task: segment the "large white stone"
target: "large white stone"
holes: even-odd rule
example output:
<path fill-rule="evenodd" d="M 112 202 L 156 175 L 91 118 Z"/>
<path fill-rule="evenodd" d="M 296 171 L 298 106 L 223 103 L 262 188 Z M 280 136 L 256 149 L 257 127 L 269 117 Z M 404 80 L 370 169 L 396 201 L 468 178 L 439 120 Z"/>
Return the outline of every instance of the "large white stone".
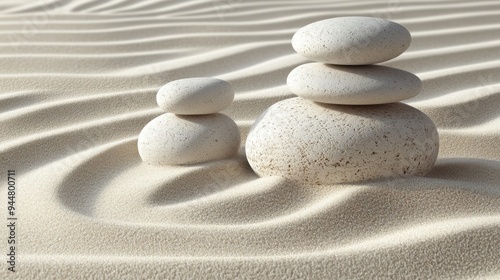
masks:
<path fill-rule="evenodd" d="M 138 147 L 139 153 L 143 161 L 155 165 L 177 165 L 198 163 L 208 161 L 226 158 L 230 157 L 237 153 L 240 143 L 240 134 L 239 129 L 234 121 L 226 115 L 219 113 L 207 115 L 195 116 L 183 116 L 167 113 L 157 117 L 147 124 L 140 133 L 138 140 Z"/>
<path fill-rule="evenodd" d="M 394 22 L 378 18 L 364 17 L 340 17 L 336 18 L 328 19 L 312 23 L 303 27 L 296 32 L 292 39 L 292 44 L 296 52 L 307 58 L 317 61 L 334 64 L 345 65 L 358 65 L 378 63 L 389 60 L 398 56 L 408 48 L 411 42 L 411 36 L 408 30 L 404 27 Z"/>
<path fill-rule="evenodd" d="M 416 75 L 399 69 L 383 66 L 376 65 L 356 66 L 347 66 L 331 65 L 320 63 L 307 63 L 299 66 L 292 70 L 288 76 L 287 83 L 291 91 L 298 96 L 317 102 L 333 104 L 360 105 L 379 104 L 396 102 L 414 97 L 420 92 L 422 86 L 421 81 Z"/>
<path fill-rule="evenodd" d="M 167 112 L 178 114 L 193 115 L 217 113 L 230 106 L 234 98 L 234 92 L 230 83 L 219 79 L 207 77 L 200 77 L 196 78 L 189 78 L 176 80 L 168 83 L 161 88 L 157 94 L 157 102 L 160 107 Z"/>
<path fill-rule="evenodd" d="M 424 113 L 408 105 L 401 103 L 359 106 L 321 104 L 301 98 L 291 98 L 274 104 L 256 120 L 249 133 L 246 143 L 246 156 L 253 170 L 260 176 L 280 176 L 308 184 L 330 184 L 361 181 L 380 178 L 386 178 L 410 175 L 423 175 L 430 171 L 434 164 L 438 153 L 439 140 L 435 125 Z"/>

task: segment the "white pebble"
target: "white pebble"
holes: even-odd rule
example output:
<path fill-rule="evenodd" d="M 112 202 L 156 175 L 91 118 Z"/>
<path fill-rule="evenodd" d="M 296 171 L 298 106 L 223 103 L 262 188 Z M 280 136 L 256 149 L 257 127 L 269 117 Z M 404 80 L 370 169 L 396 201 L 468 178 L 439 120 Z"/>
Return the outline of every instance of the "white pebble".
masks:
<path fill-rule="evenodd" d="M 308 184 L 332 184 L 411 175 L 423 175 L 431 170 L 437 157 L 439 144 L 438 134 L 435 125 L 424 113 L 408 105 L 401 103 L 359 106 L 320 104 L 301 98 L 291 98 L 274 104 L 258 118 L 252 127 L 246 142 L 246 156 L 253 170 L 261 176 L 280 176 Z"/>
<path fill-rule="evenodd" d="M 198 163 L 231 157 L 237 153 L 240 143 L 240 134 L 239 129 L 234 121 L 226 115 L 219 113 L 207 115 L 193 116 L 183 116 L 167 113 L 157 117 L 147 124 L 140 133 L 138 140 L 138 147 L 139 153 L 143 161 L 155 165 L 177 165 Z"/>
<path fill-rule="evenodd" d="M 176 80 L 168 83 L 159 89 L 157 96 L 157 102 L 160 107 L 167 112 L 178 114 L 191 115 L 210 114 L 219 112 L 230 106 L 234 98 L 234 92 L 230 83 L 219 79 L 206 77 L 200 77 L 198 78 L 191 78 Z"/>
<path fill-rule="evenodd" d="M 399 69 L 383 66 L 374 65 L 360 66 L 345 66 L 331 65 L 320 63 L 310 63 L 301 65 L 292 70 L 287 79 L 288 86 L 293 93 L 301 97 L 317 102 L 333 104 L 358 105 L 379 104 L 396 102 L 414 97 L 420 92 L 422 86 L 421 81 L 416 75 Z"/>
<path fill-rule="evenodd" d="M 398 56 L 408 48 L 411 42 L 411 36 L 408 30 L 404 27 L 394 22 L 378 18 L 364 17 L 339 17 L 315 22 L 303 27 L 296 32 L 292 39 L 292 45 L 296 52 L 309 59 L 332 64 L 347 65 L 361 65 L 378 63 L 389 60 Z"/>

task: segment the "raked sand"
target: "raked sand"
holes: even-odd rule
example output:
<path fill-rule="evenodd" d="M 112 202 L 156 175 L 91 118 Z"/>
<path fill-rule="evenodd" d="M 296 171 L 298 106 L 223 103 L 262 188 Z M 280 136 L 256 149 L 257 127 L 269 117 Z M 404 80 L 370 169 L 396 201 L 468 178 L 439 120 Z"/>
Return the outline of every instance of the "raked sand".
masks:
<path fill-rule="evenodd" d="M 7 226 L 1 226 L 1 279 L 152 278 L 290 279 L 461 278 L 500 279 L 500 3 L 496 1 L 264 1 L 161 1 L 97 0 L 75 1 L 23 1 L 0 2 L 0 146 L 1 182 L 0 211 L 5 224 L 7 216 L 6 169 L 17 170 L 17 274 L 7 272 Z M 154 167 L 141 162 L 137 149 L 137 136 L 145 124 L 161 113 L 154 96 L 161 85 L 179 78 L 210 76 L 230 81 L 236 90 L 235 103 L 223 112 L 235 119 L 241 130 L 243 144 L 251 124 L 270 104 L 293 96 L 285 84 L 288 73 L 297 65 L 308 62 L 292 50 L 291 37 L 298 28 L 317 20 L 348 15 L 377 16 L 391 19 L 407 27 L 414 37 L 410 49 L 398 58 L 385 64 L 418 74 L 423 82 L 423 93 L 405 102 L 427 113 L 439 128 L 441 146 L 437 164 L 428 176 L 344 185 L 320 186 L 294 184 L 277 177 L 258 178 L 246 162 L 243 147 L 236 158 L 185 167 Z"/>

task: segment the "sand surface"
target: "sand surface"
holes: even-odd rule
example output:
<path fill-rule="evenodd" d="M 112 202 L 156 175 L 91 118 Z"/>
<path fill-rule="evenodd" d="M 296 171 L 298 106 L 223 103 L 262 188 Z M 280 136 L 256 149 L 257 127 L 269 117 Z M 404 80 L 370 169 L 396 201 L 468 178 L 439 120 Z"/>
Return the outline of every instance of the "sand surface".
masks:
<path fill-rule="evenodd" d="M 267 278 L 299 279 L 308 278 L 449 278 L 500 278 L 500 1 L 242 1 L 237 0 L 189 1 L 124 0 L 48 1 L 8 1 L 0 2 L 0 154 L 1 218 L 7 219 L 6 169 L 17 170 L 17 274 L 6 271 L 7 229 L 1 225 L 2 279 L 67 279 L 96 277 L 204 279 Z M 243 142 L 254 119 L 273 103 L 293 96 L 284 83 L 291 69 L 308 61 L 292 51 L 290 40 L 295 30 L 313 21 L 347 15 L 376 16 L 392 19 L 408 28 L 414 37 L 410 49 L 398 58 L 385 64 L 416 73 L 423 81 L 423 93 L 405 102 L 427 113 L 439 128 L 441 147 L 436 166 L 428 176 L 346 185 L 322 186 L 296 185 L 278 177 L 258 178 L 246 163 L 243 147 L 237 158 L 186 167 L 153 167 L 141 162 L 135 145 L 141 128 L 161 112 L 154 99 L 159 86 L 178 78 L 211 76 L 231 81 L 237 93 L 234 104 L 224 112 L 234 118 L 241 129 Z"/>

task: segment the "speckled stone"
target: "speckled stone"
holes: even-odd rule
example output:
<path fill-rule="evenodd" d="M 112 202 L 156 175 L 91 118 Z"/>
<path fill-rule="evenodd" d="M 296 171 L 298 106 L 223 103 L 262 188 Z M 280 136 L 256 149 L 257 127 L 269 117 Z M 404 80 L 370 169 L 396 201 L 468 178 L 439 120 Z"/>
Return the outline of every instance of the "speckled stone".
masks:
<path fill-rule="evenodd" d="M 231 157 L 237 153 L 240 143 L 240 134 L 239 129 L 234 121 L 226 115 L 219 113 L 207 115 L 195 116 L 181 116 L 169 113 L 157 117 L 147 124 L 140 133 L 138 140 L 138 147 L 139 153 L 143 161 L 155 165 L 177 165 L 198 163 Z"/>
<path fill-rule="evenodd" d="M 332 184 L 411 175 L 423 175 L 431 170 L 437 157 L 439 144 L 438 134 L 434 123 L 422 112 L 406 104 L 396 103 L 377 105 L 357 106 L 322 104 L 300 98 L 291 98 L 274 104 L 256 120 L 249 133 L 246 143 L 246 154 L 249 164 L 259 176 L 280 176 L 308 184 Z"/>
<path fill-rule="evenodd" d="M 189 115 L 209 114 L 219 112 L 230 106 L 234 98 L 234 92 L 230 83 L 219 79 L 207 77 L 200 77 L 196 78 L 189 78 L 172 81 L 163 86 L 157 93 L 157 102 L 160 107 L 167 112 L 178 114 Z"/>
<path fill-rule="evenodd" d="M 358 66 L 345 66 L 331 65 L 320 63 L 310 63 L 301 65 L 292 70 L 287 79 L 287 84 L 292 92 L 301 97 L 317 102 L 333 104 L 358 105 L 380 104 L 396 102 L 414 97 L 420 92 L 422 86 L 421 81 L 416 75 L 399 69 L 383 66 L 374 65 Z"/>
<path fill-rule="evenodd" d="M 303 27 L 296 32 L 292 39 L 292 44 L 296 52 L 309 59 L 332 64 L 347 65 L 359 65 L 379 63 L 396 57 L 403 53 L 409 46 L 411 42 L 411 36 L 408 30 L 404 27 L 394 22 L 378 18 L 364 17 L 339 17 L 337 18 L 327 19 L 312 23 Z"/>

